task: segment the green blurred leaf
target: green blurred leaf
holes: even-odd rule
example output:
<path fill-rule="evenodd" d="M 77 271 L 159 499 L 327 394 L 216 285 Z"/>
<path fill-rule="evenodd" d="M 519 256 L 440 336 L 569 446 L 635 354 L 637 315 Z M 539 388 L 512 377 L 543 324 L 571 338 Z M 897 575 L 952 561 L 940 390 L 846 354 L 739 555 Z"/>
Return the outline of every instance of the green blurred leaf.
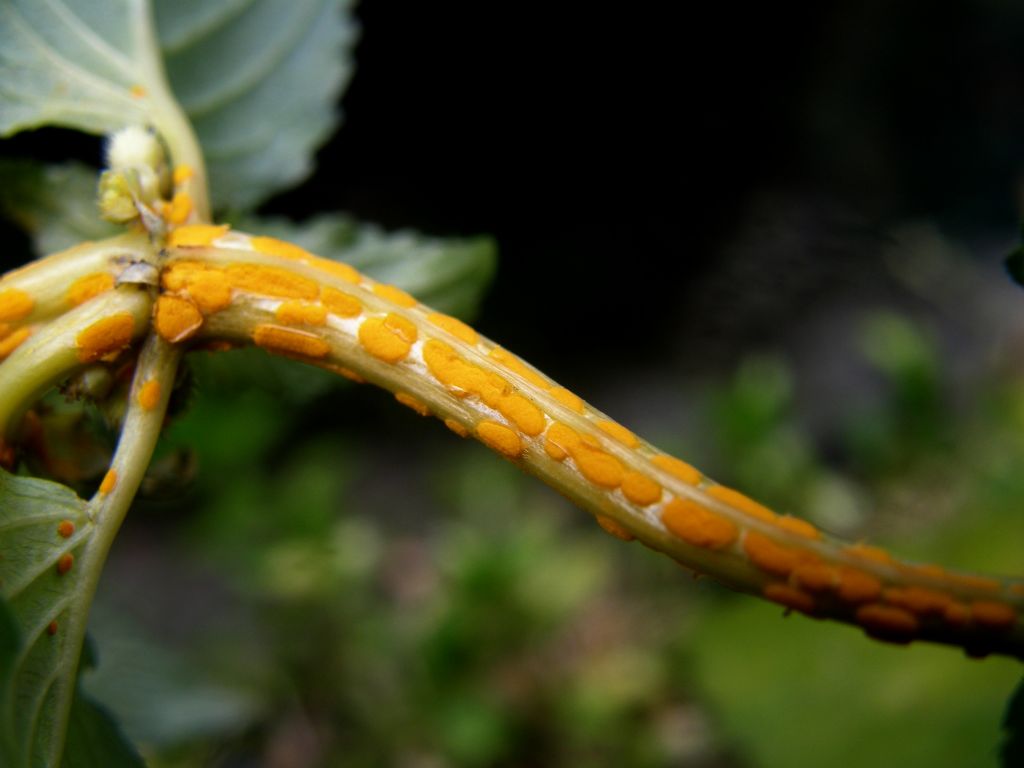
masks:
<path fill-rule="evenodd" d="M 1000 752 L 1002 768 L 1013 768 L 1024 764 L 1024 679 L 1022 679 L 1008 703 L 1003 722 L 1003 729 L 1007 733 Z"/>
<path fill-rule="evenodd" d="M 356 37 L 354 24 L 349 15 L 351 0 L 295 0 L 286 3 L 273 0 L 157 0 L 155 9 L 158 30 L 171 87 L 192 122 L 205 155 L 214 206 L 248 210 L 277 191 L 301 181 L 312 171 L 314 151 L 336 127 L 340 114 L 335 104 L 352 73 L 351 49 Z"/>
<path fill-rule="evenodd" d="M 148 0 L 0 0 L 0 136 L 50 124 L 103 135 L 130 124 L 151 124 L 166 135 L 180 130 L 161 77 L 164 68 L 173 92 L 193 124 L 208 163 L 214 205 L 238 209 L 251 208 L 276 191 L 295 184 L 311 172 L 313 151 L 333 130 L 338 122 L 337 100 L 352 71 L 350 52 L 356 29 L 348 14 L 349 0 L 297 0 L 288 4 L 271 0 L 156 0 L 154 9 Z"/>
<path fill-rule="evenodd" d="M 118 725 L 107 710 L 93 701 L 79 689 L 76 693 L 71 710 L 64 753 L 61 763 L 61 768 L 144 768 L 145 764 L 132 744 L 128 742 Z"/>
<path fill-rule="evenodd" d="M 74 675 L 80 650 L 68 628 L 82 621 L 88 602 L 81 593 L 88 588 L 89 574 L 77 566 L 61 576 L 56 565 L 62 556 L 72 554 L 80 562 L 95 529 L 84 502 L 66 487 L 47 481 L 19 477 L 0 472 L 0 592 L 8 604 L 21 638 L 16 653 L 0 666 L 0 727 L 5 731 L 2 742 L 8 750 L 5 764 L 11 766 L 54 764 L 63 738 L 62 720 L 65 706 L 73 693 Z M 68 539 L 58 533 L 58 523 L 69 519 L 76 527 Z M 4 647 L 11 648 L 9 627 L 2 632 Z"/>
<path fill-rule="evenodd" d="M 101 134 L 131 123 L 147 123 L 146 102 L 131 96 L 132 85 L 154 88 L 146 73 L 152 72 L 154 53 L 148 27 L 148 3 L 135 0 L 56 0 L 47 3 L 34 0 L 1 0 L 0 5 L 0 135 L 9 135 L 25 129 L 48 125 L 57 125 Z"/>
<path fill-rule="evenodd" d="M 1 159 L 0 164 L 0 177 L 5 181 L 0 187 L 0 211 L 18 224 L 31 235 L 36 254 L 40 256 L 66 249 L 86 240 L 97 240 L 117 234 L 119 228 L 99 218 L 96 205 L 96 191 L 97 175 L 95 169 L 77 163 L 49 166 L 27 160 Z"/>
<path fill-rule="evenodd" d="M 1005 262 L 1006 269 L 1013 280 L 1024 288 L 1024 247 L 1015 250 L 1008 256 Z"/>
<path fill-rule="evenodd" d="M 473 315 L 494 273 L 496 262 L 496 246 L 488 237 L 460 238 L 436 238 L 409 231 L 385 232 L 375 225 L 358 223 L 346 215 L 323 214 L 298 225 L 280 218 L 246 220 L 239 225 L 247 229 L 291 241 L 323 257 L 345 261 L 376 280 L 396 285 L 413 294 L 421 301 L 439 310 L 466 318 Z"/>

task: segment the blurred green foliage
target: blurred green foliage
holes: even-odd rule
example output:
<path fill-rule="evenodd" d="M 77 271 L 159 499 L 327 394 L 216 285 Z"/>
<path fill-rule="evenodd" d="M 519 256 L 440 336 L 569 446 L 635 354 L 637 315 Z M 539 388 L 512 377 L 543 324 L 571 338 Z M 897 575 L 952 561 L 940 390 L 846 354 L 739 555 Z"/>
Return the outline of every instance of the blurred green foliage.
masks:
<path fill-rule="evenodd" d="M 112 655 L 86 682 L 116 713 L 155 766 L 311 765 L 914 766 L 998 764 L 1001 713 L 1021 672 L 1007 659 L 971 661 L 944 647 L 893 648 L 864 639 L 855 629 L 824 625 L 686 578 L 670 561 L 607 537 L 553 494 L 477 445 L 459 440 L 374 393 L 251 351 L 195 358 L 190 406 L 172 424 L 150 480 L 159 497 L 143 502 L 126 534 L 131 563 L 118 563 L 93 628 L 100 647 Z M 880 396 L 837 421 L 840 446 L 827 464 L 799 413 L 790 368 L 779 356 L 751 356 L 728 381 L 708 384 L 701 411 L 707 416 L 685 440 L 699 446 L 717 475 L 784 509 L 802 510 L 827 527 L 893 545 L 903 554 L 993 572 L 1018 572 L 1024 531 L 1024 379 L 1011 365 L 977 379 L 970 405 L 954 404 L 940 345 L 919 322 L 888 311 L 863 314 L 860 355 L 879 385 Z M 124 660 L 142 657 L 146 668 L 125 674 Z M 202 610 L 182 609 L 182 589 Z"/>

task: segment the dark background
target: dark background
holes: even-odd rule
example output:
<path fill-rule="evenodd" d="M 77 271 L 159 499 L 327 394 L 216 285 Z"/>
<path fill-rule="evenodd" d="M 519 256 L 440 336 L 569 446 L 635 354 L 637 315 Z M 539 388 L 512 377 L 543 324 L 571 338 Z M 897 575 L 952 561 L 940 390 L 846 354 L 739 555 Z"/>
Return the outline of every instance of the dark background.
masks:
<path fill-rule="evenodd" d="M 317 175 L 268 208 L 300 216 L 314 209 L 344 209 L 391 227 L 413 227 L 435 234 L 492 234 L 500 244 L 500 274 L 479 323 L 484 331 L 543 366 L 558 368 L 562 356 L 574 357 L 583 379 L 597 373 L 609 348 L 628 366 L 682 343 L 711 367 L 733 363 L 731 350 L 770 342 L 838 291 L 879 289 L 878 255 L 893 223 L 920 217 L 935 219 L 948 233 L 971 240 L 993 231 L 1010 243 L 1018 220 L 1020 166 L 1024 152 L 1024 8 L 1014 2 L 839 2 L 768 5 L 643 3 L 601 10 L 594 4 L 424 3 L 371 0 L 358 7 L 363 26 L 355 77 L 344 99 L 345 124 L 321 154 Z M 571 339 L 570 352 L 556 338 Z"/>
<path fill-rule="evenodd" d="M 355 76 L 340 104 L 345 122 L 319 154 L 312 179 L 263 208 L 302 219 L 317 211 L 345 210 L 390 228 L 410 227 L 435 235 L 493 235 L 500 249 L 499 273 L 478 322 L 483 331 L 575 387 L 607 376 L 611 359 L 632 368 L 662 357 L 682 373 L 727 371 L 748 350 L 783 345 L 787 335 L 849 294 L 885 294 L 888 277 L 879 262 L 894 224 L 925 217 L 969 244 L 1008 249 L 1017 237 L 1024 140 L 1024 5 L 1008 0 L 953 2 L 854 0 L 750 7 L 724 3 L 638 3 L 606 10 L 584 3 L 545 4 L 366 0 L 356 10 L 362 27 Z M 99 140 L 46 129 L 16 137 L 0 151 L 52 159 L 74 156 L 99 162 Z M 25 257 L 8 230 L 4 268 Z"/>

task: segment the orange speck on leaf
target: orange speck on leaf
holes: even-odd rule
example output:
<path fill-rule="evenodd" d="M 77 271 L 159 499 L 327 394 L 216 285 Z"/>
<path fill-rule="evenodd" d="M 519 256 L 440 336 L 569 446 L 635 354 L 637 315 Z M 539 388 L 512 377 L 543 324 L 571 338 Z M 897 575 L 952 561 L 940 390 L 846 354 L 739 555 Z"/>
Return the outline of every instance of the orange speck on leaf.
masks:
<path fill-rule="evenodd" d="M 57 571 L 59 575 L 64 575 L 72 569 L 74 562 L 74 556 L 70 553 L 65 553 L 57 560 Z"/>
<path fill-rule="evenodd" d="M 194 170 L 190 165 L 184 164 L 179 164 L 174 169 L 172 175 L 172 181 L 175 186 L 179 186 L 191 179 L 194 175 Z"/>
<path fill-rule="evenodd" d="M 518 375 L 535 386 L 543 388 L 547 388 L 549 385 L 546 379 L 531 368 L 519 358 L 500 347 L 493 347 L 487 355 L 502 365 L 508 370 Z"/>
<path fill-rule="evenodd" d="M 834 588 L 838 582 L 838 574 L 834 568 L 823 563 L 810 562 L 797 564 L 792 573 L 793 582 L 800 588 L 813 592 L 822 592 Z"/>
<path fill-rule="evenodd" d="M 47 626 L 46 630 L 48 635 L 53 636 L 57 634 L 59 628 L 58 623 L 56 620 L 50 622 Z"/>
<path fill-rule="evenodd" d="M 451 431 L 457 435 L 464 438 L 469 436 L 469 430 L 460 423 L 454 419 L 448 418 L 444 420 L 445 426 Z"/>
<path fill-rule="evenodd" d="M 145 87 L 140 84 L 135 84 L 130 87 L 129 92 L 130 96 L 135 99 L 141 99 L 147 97 L 147 91 Z"/>
<path fill-rule="evenodd" d="M 719 485 L 707 489 L 708 495 L 756 519 L 768 522 L 776 522 L 777 518 L 776 514 L 766 507 L 734 489 Z"/>
<path fill-rule="evenodd" d="M 282 268 L 242 263 L 228 265 L 226 272 L 233 288 L 257 295 L 276 298 L 313 300 L 317 298 L 320 291 L 319 286 L 315 281 Z"/>
<path fill-rule="evenodd" d="M 821 539 L 821 532 L 813 525 L 805 520 L 787 515 L 783 515 L 778 517 L 775 522 L 778 527 L 789 532 L 806 538 L 815 539 Z"/>
<path fill-rule="evenodd" d="M 74 534 L 76 527 L 73 521 L 69 520 L 62 520 L 57 527 L 57 533 L 64 538 L 68 538 Z"/>
<path fill-rule="evenodd" d="M 777 543 L 768 537 L 756 531 L 748 530 L 744 538 L 743 548 L 751 562 L 757 567 L 764 571 L 775 575 L 788 577 L 798 565 L 816 561 L 816 556 L 811 553 L 803 551 Z"/>

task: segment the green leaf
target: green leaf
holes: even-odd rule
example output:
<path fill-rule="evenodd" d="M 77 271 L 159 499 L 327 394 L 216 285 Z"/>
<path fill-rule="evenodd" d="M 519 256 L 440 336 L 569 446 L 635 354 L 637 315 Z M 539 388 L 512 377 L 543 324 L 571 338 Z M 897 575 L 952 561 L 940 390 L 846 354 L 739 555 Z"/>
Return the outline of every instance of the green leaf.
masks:
<path fill-rule="evenodd" d="M 63 720 L 74 685 L 81 635 L 75 628 L 82 626 L 89 605 L 82 592 L 90 574 L 75 565 L 62 574 L 58 564 L 67 554 L 79 561 L 95 529 L 84 502 L 64 486 L 52 482 L 14 476 L 0 470 L 0 591 L 20 632 L 15 655 L 0 666 L 0 727 L 5 731 L 1 743 L 6 751 L 2 765 L 56 765 L 64 734 Z M 9 649 L 12 645 L 10 627 L 0 620 L 0 645 Z M 74 531 L 65 538 L 57 528 L 64 520 L 74 524 Z"/>
<path fill-rule="evenodd" d="M 467 318 L 475 313 L 485 290 L 493 276 L 497 257 L 494 241 L 486 237 L 444 239 L 429 237 L 411 231 L 385 232 L 375 225 L 361 224 L 344 215 L 324 214 L 298 225 L 282 219 L 249 219 L 239 225 L 247 230 L 278 237 L 295 243 L 320 256 L 346 262 L 378 281 L 394 284 L 415 295 L 420 301 L 441 311 Z"/>
<path fill-rule="evenodd" d="M 181 121 L 178 101 L 192 121 L 206 155 L 215 205 L 240 209 L 253 207 L 272 193 L 297 183 L 311 172 L 314 150 L 338 125 L 337 100 L 353 69 L 350 54 L 356 29 L 347 12 L 352 0 L 157 0 L 154 8 L 145 0 L 0 0 L 0 136 L 50 124 L 103 134 L 131 124 L 154 124 L 174 150 L 191 142 Z"/>
<path fill-rule="evenodd" d="M 78 689 L 73 702 L 69 720 L 66 744 L 61 764 L 61 768 L 144 768 L 145 763 L 123 733 L 108 711 Z"/>
<path fill-rule="evenodd" d="M 1005 262 L 1006 269 L 1013 280 L 1021 286 L 1024 286 L 1024 246 L 1013 251 L 1007 258 Z"/>
<path fill-rule="evenodd" d="M 151 71 L 147 3 L 137 0 L 0 0 L 0 136 L 44 125 L 58 125 L 101 134 L 131 123 L 146 123 L 146 104 L 131 94 L 132 85 L 150 86 L 142 74 Z"/>
<path fill-rule="evenodd" d="M 353 70 L 350 52 L 355 39 L 355 27 L 348 14 L 352 0 L 189 0 L 157 0 L 156 11 L 157 25 L 172 89 L 192 121 L 205 154 L 214 206 L 250 209 L 276 191 L 292 186 L 312 172 L 314 150 L 335 130 L 339 117 L 336 103 Z"/>
<path fill-rule="evenodd" d="M 0 163 L 0 178 L 5 179 L 0 189 L 0 211 L 17 223 L 32 236 L 34 251 L 41 256 L 69 248 L 85 240 L 97 240 L 112 236 L 119 231 L 118 227 L 99 218 L 96 205 L 96 170 L 75 162 L 52 167 L 26 160 L 2 159 Z"/>
<path fill-rule="evenodd" d="M 1024 765 L 1024 679 L 1022 679 L 1007 706 L 1003 722 L 1003 728 L 1006 733 L 1006 737 L 1001 748 L 1001 765 L 1005 768 Z"/>

